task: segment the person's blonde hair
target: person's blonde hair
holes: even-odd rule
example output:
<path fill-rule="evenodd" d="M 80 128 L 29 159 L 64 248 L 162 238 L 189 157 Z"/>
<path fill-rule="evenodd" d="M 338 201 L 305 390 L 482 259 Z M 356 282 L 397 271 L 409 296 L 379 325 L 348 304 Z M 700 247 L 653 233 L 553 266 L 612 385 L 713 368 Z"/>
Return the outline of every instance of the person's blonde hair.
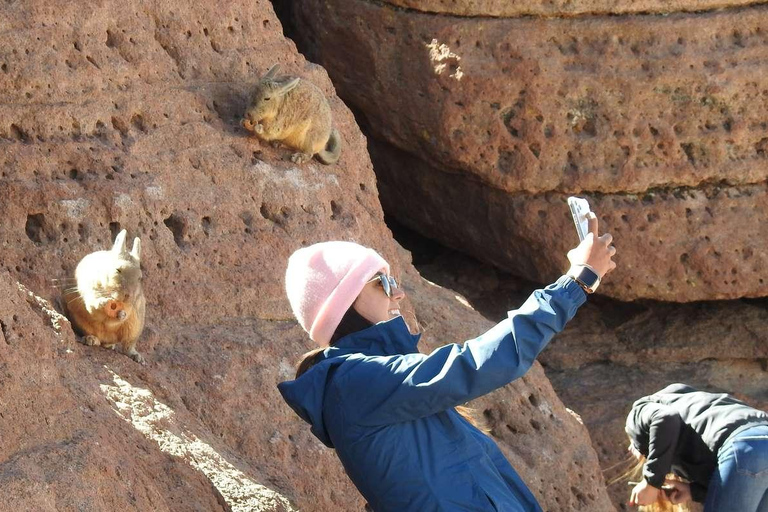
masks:
<path fill-rule="evenodd" d="M 629 465 L 628 469 L 620 474 L 616 477 L 608 481 L 608 487 L 618 483 L 626 484 L 626 482 L 635 481 L 640 481 L 643 477 L 643 470 L 646 460 L 645 456 L 641 456 L 639 460 L 635 461 L 634 456 L 630 455 L 626 460 L 613 467 Z M 661 492 L 657 501 L 650 505 L 642 506 L 638 507 L 639 512 L 690 512 L 691 510 L 687 504 L 673 504 L 667 499 L 665 493 Z M 665 478 L 668 479 L 682 481 L 682 479 L 670 472 Z M 628 491 L 631 493 L 631 486 Z"/>

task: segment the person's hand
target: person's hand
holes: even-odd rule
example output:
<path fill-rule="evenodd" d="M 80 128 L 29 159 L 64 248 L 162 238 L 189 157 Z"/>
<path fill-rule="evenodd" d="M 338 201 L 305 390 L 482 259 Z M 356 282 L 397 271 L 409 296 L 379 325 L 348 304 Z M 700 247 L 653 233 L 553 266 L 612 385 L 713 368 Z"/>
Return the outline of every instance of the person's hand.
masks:
<path fill-rule="evenodd" d="M 674 504 L 679 504 L 686 503 L 692 500 L 692 497 L 690 488 L 690 484 L 682 482 L 678 480 L 666 480 L 665 485 L 673 487 L 674 488 L 665 492 L 667 497 L 670 502 Z"/>
<path fill-rule="evenodd" d="M 644 479 L 633 488 L 629 502 L 630 505 L 639 506 L 654 504 L 659 498 L 662 491 L 659 489 L 650 485 L 645 479 Z"/>
<path fill-rule="evenodd" d="M 591 267 L 599 276 L 602 279 L 604 275 L 616 268 L 616 263 L 611 259 L 616 253 L 616 248 L 611 244 L 613 239 L 612 235 L 608 232 L 598 237 L 598 220 L 596 216 L 592 211 L 587 214 L 588 222 L 589 232 L 577 247 L 568 252 L 568 259 L 572 265 L 585 264 Z"/>

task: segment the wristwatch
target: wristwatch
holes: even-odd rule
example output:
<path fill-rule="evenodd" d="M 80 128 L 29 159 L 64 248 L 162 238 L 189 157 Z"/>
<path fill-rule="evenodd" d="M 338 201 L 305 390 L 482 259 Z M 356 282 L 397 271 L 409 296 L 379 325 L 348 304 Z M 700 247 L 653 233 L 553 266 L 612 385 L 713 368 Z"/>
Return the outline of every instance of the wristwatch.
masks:
<path fill-rule="evenodd" d="M 601 279 L 595 270 L 590 266 L 586 264 L 576 264 L 569 269 L 566 275 L 570 277 L 575 281 L 588 293 L 594 293 L 600 284 Z"/>

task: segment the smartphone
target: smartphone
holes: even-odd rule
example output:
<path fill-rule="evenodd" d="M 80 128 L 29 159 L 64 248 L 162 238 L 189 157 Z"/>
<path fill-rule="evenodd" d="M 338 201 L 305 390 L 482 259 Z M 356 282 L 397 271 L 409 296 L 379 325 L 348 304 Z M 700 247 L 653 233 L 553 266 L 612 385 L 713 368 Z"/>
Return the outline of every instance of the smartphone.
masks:
<path fill-rule="evenodd" d="M 587 214 L 590 212 L 590 206 L 586 199 L 573 196 L 567 198 L 568 205 L 572 214 L 572 215 L 580 241 L 584 240 L 589 231 L 588 226 Z"/>

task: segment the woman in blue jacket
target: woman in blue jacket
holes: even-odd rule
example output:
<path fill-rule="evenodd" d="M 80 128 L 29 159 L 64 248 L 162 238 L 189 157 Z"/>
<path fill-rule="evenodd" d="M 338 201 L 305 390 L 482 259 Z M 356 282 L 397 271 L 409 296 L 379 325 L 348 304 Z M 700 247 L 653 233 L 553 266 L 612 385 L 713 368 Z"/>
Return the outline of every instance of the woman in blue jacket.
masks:
<path fill-rule="evenodd" d="M 349 477 L 376 512 L 489 511 L 541 511 L 538 502 L 492 440 L 464 418 L 454 408 L 523 376 L 555 333 L 561 331 L 604 274 L 615 268 L 611 234 L 598 237 L 596 217 L 590 216 L 590 235 L 567 255 L 572 265 L 568 273 L 546 288 L 535 291 L 521 307 L 480 337 L 461 344 L 447 344 L 427 355 L 417 352 L 418 335 L 411 335 L 398 309 L 404 294 L 390 274 L 389 265 L 375 251 L 350 242 L 324 242 L 296 251 L 290 258 L 286 275 L 287 297 L 300 324 L 320 347 L 304 356 L 294 380 L 278 384 L 282 396 L 324 444 L 335 449 Z"/>

